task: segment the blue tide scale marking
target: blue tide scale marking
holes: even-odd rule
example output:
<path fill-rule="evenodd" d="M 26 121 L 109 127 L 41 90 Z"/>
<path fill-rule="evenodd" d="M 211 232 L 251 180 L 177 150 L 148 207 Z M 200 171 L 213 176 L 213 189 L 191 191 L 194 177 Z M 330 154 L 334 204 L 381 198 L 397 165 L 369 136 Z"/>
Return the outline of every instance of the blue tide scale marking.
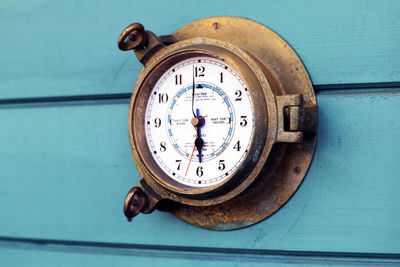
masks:
<path fill-rule="evenodd" d="M 172 110 L 176 102 L 176 100 L 174 100 L 171 105 L 170 108 Z"/>
<path fill-rule="evenodd" d="M 230 106 L 230 105 L 227 98 L 225 96 L 224 100 L 226 103 L 229 108 Z"/>
<path fill-rule="evenodd" d="M 179 147 L 176 143 L 175 146 L 175 148 L 178 148 Z"/>
<path fill-rule="evenodd" d="M 234 114 L 230 113 L 230 118 L 232 122 L 233 120 L 233 115 Z"/>
<path fill-rule="evenodd" d="M 171 129 L 168 129 L 169 135 L 172 136 L 172 132 Z"/>
<path fill-rule="evenodd" d="M 172 122 L 171 121 L 171 115 L 168 115 L 168 123 Z"/>
<path fill-rule="evenodd" d="M 177 96 L 178 98 L 184 93 L 188 90 L 186 89 L 184 89 L 184 90 L 180 92 Z"/>
<path fill-rule="evenodd" d="M 226 145 L 226 143 L 223 143 L 222 146 L 224 149 Z"/>
<path fill-rule="evenodd" d="M 202 87 L 210 88 L 210 89 L 213 87 L 207 84 L 201 84 Z"/>
<path fill-rule="evenodd" d="M 213 87 L 213 89 L 212 87 L 213 91 L 217 92 L 221 97 L 223 95 L 222 92 L 217 89 L 218 88 Z M 225 99 L 226 99 L 226 98 L 225 97 Z"/>
<path fill-rule="evenodd" d="M 229 128 L 228 136 L 229 134 L 230 136 L 232 132 L 232 128 Z"/>

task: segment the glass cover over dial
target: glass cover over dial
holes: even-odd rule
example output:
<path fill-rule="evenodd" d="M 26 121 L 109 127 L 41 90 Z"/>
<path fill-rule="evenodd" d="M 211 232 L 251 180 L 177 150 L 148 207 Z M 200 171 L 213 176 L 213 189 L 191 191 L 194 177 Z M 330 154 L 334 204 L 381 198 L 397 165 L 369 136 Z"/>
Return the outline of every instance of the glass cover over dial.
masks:
<path fill-rule="evenodd" d="M 168 176 L 177 182 L 184 185 L 199 188 L 214 186 L 230 178 L 240 166 L 246 157 L 252 138 L 254 127 L 254 114 L 247 86 L 235 70 L 222 60 L 213 57 L 203 56 L 198 56 L 178 62 L 167 70 L 159 79 L 152 90 L 146 109 L 145 120 L 145 132 L 148 146 L 155 161 Z"/>

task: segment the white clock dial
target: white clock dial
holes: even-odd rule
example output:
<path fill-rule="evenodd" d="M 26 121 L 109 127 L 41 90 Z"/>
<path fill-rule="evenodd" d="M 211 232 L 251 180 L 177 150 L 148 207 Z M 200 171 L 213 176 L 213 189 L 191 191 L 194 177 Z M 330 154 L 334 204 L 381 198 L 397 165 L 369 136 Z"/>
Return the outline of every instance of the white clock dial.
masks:
<path fill-rule="evenodd" d="M 247 87 L 235 70 L 221 60 L 207 56 L 190 58 L 175 64 L 164 73 L 156 83 L 152 91 L 147 105 L 145 117 L 145 132 L 149 148 L 155 161 L 166 174 L 175 181 L 188 186 L 201 188 L 215 185 L 228 179 L 239 167 L 246 157 L 254 129 L 254 116 L 252 106 Z M 200 120 L 196 127 L 192 125 L 191 120 L 196 117 Z M 193 80 L 195 85 L 193 90 Z"/>

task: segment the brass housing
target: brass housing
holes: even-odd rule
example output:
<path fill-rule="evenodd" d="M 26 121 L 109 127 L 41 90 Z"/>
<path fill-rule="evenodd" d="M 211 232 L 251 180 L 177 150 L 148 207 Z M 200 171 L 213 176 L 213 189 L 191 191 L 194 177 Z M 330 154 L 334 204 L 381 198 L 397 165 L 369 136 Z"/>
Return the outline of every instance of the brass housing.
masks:
<path fill-rule="evenodd" d="M 139 212 L 148 213 L 157 208 L 170 211 L 178 217 L 192 224 L 215 230 L 226 230 L 244 227 L 255 223 L 267 217 L 280 208 L 294 193 L 301 183 L 311 162 L 316 143 L 317 115 L 317 106 L 311 82 L 301 61 L 287 43 L 276 34 L 264 26 L 249 20 L 235 17 L 214 17 L 196 21 L 185 26 L 163 40 L 173 40 L 170 45 L 164 46 L 153 33 L 147 32 L 149 43 L 136 46 L 135 51 L 138 57 L 146 65 L 139 76 L 131 100 L 129 115 L 129 132 L 133 155 L 142 179 L 135 190 L 136 196 L 129 194 L 125 204 L 125 214 L 135 215 Z M 160 76 L 172 65 L 184 59 L 200 55 L 214 57 L 224 61 L 238 73 L 247 86 L 253 107 L 255 122 L 255 126 L 249 151 L 241 167 L 221 183 L 211 187 L 195 188 L 178 183 L 165 174 L 155 162 L 147 145 L 145 134 L 144 116 L 150 92 Z M 124 31 L 120 38 L 120 44 L 126 40 L 129 31 Z M 135 210 L 133 201 L 141 207 L 140 211 Z"/>
<path fill-rule="evenodd" d="M 190 205 L 200 206 L 217 204 L 232 198 L 242 192 L 257 176 L 264 165 L 276 136 L 276 126 L 273 122 L 276 115 L 276 106 L 274 102 L 274 98 L 267 80 L 258 64 L 245 52 L 234 46 L 214 39 L 199 37 L 178 42 L 161 51 L 150 60 L 139 77 L 131 103 L 129 125 L 132 149 L 136 161 L 141 163 L 139 170 L 140 174 L 156 193 L 163 198 Z M 198 56 L 205 56 L 214 57 L 224 61 L 234 69 L 246 83 L 253 107 L 255 122 L 255 127 L 248 153 L 241 167 L 222 182 L 212 187 L 196 188 L 184 185 L 172 179 L 164 173 L 154 160 L 148 147 L 145 134 L 144 116 L 150 93 L 158 79 L 169 67 L 182 60 Z"/>

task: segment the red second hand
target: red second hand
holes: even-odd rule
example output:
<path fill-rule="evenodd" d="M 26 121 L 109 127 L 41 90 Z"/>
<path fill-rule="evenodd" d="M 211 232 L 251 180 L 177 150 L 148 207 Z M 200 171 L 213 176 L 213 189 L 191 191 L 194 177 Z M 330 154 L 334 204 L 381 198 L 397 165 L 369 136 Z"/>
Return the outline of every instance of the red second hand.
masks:
<path fill-rule="evenodd" d="M 190 158 L 187 169 L 185 175 L 186 177 L 187 175 L 187 174 L 192 158 L 196 147 L 196 143 L 193 147 L 193 148 Z M 194 127 L 196 131 L 196 140 L 198 137 L 198 131 L 195 125 Z M 199 117 L 196 119 L 202 119 L 208 116 L 207 114 L 206 116 Z"/>
<path fill-rule="evenodd" d="M 192 159 L 196 146 L 197 145 L 194 145 L 193 150 L 191 154 L 191 155 L 188 165 L 185 175 L 186 177 L 187 175 L 187 173 Z M 196 139 L 198 136 L 198 132 L 196 127 L 195 126 L 196 132 Z"/>

